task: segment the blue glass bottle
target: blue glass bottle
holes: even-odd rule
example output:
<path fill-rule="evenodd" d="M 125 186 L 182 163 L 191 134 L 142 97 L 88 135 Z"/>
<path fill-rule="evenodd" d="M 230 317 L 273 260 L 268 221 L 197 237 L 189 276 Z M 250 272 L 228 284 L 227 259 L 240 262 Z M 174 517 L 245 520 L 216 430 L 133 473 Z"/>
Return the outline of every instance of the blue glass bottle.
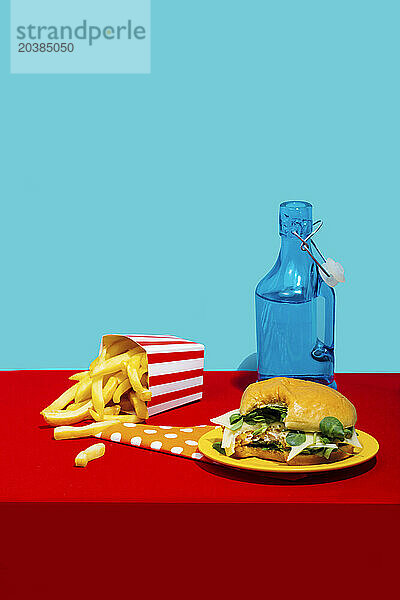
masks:
<path fill-rule="evenodd" d="M 300 248 L 301 243 L 291 232 L 295 231 L 304 239 L 312 230 L 312 205 L 307 202 L 291 201 L 280 204 L 279 225 L 281 240 L 280 253 L 274 266 L 257 286 L 255 295 L 256 305 L 258 376 L 260 380 L 280 376 L 292 377 L 314 381 L 328 385 L 334 385 L 334 331 L 335 297 L 333 289 L 326 284 L 319 275 L 317 266 L 307 253 Z"/>

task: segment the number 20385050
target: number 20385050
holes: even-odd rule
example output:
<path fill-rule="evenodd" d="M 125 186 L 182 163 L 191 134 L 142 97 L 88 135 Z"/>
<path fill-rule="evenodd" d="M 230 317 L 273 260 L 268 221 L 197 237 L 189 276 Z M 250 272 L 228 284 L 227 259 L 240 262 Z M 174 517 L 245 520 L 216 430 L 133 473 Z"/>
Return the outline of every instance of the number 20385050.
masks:
<path fill-rule="evenodd" d="M 60 52 L 64 53 L 67 52 L 72 53 L 74 50 L 74 45 L 71 41 L 71 43 L 18 43 L 18 52 L 35 52 L 33 53 L 42 52 Z"/>

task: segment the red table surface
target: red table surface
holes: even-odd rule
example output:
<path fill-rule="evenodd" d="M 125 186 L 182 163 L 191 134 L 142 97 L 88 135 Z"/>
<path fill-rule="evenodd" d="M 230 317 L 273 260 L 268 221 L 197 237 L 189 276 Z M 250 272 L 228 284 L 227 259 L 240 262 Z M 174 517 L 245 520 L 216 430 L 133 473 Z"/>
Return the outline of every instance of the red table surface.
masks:
<path fill-rule="evenodd" d="M 376 459 L 360 467 L 289 482 L 237 471 L 106 441 L 106 455 L 82 470 L 73 467 L 75 453 L 95 440 L 52 440 L 52 429 L 43 426 L 39 412 L 68 386 L 68 371 L 0 372 L 2 396 L 2 422 L 0 462 L 0 588 L 4 598 L 62 598 L 167 597 L 188 599 L 235 598 L 258 594 L 301 599 L 316 595 L 328 600 L 350 595 L 363 599 L 391 595 L 398 584 L 399 490 L 399 455 L 397 451 L 400 375 L 337 375 L 338 388 L 357 405 L 359 427 L 377 437 L 382 447 Z M 208 418 L 239 406 L 242 391 L 254 378 L 254 373 L 206 372 L 204 400 L 152 418 L 150 423 L 188 426 L 207 423 Z"/>
<path fill-rule="evenodd" d="M 89 439 L 54 441 L 52 428 L 45 425 L 39 412 L 71 383 L 67 378 L 72 371 L 18 371 L 0 373 L 2 396 L 2 413 L 0 502 L 56 501 L 147 502 L 184 502 L 357 503 L 399 503 L 400 495 L 399 465 L 400 461 L 398 424 L 400 420 L 400 374 L 338 374 L 336 378 L 339 390 L 355 404 L 358 414 L 357 426 L 377 438 L 381 449 L 376 458 L 360 466 L 325 474 L 316 474 L 297 481 L 274 479 L 263 474 L 243 472 L 156 452 L 106 441 L 106 452 L 104 457 L 91 463 L 84 469 L 73 468 L 75 454 L 95 440 Z M 204 377 L 204 397 L 201 401 L 152 417 L 149 422 L 156 425 L 190 426 L 209 423 L 209 418 L 238 407 L 243 389 L 255 379 L 255 374 L 247 372 L 205 372 Z"/>

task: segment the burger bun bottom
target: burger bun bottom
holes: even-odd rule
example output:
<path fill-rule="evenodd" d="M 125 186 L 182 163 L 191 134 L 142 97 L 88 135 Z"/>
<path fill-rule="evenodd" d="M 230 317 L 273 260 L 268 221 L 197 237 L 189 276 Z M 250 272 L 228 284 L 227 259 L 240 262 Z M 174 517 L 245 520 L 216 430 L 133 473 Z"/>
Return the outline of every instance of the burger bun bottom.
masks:
<path fill-rule="evenodd" d="M 277 462 L 286 463 L 291 466 L 301 466 L 323 464 L 336 462 L 347 458 L 354 453 L 351 445 L 347 445 L 332 452 L 329 459 L 315 454 L 300 454 L 296 456 L 289 462 L 286 461 L 289 454 L 288 450 L 284 451 L 270 450 L 264 448 L 247 446 L 237 446 L 233 455 L 232 458 L 241 458 L 254 457 Z"/>

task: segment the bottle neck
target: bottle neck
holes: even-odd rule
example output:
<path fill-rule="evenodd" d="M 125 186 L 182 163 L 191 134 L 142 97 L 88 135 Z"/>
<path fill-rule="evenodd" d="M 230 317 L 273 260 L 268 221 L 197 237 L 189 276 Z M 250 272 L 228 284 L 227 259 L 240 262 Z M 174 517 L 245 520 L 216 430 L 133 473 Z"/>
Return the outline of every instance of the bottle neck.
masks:
<path fill-rule="evenodd" d="M 279 254 L 274 266 L 259 283 L 256 291 L 257 295 L 271 300 L 280 302 L 297 303 L 305 302 L 316 297 L 318 288 L 318 272 L 315 263 L 310 257 L 307 252 L 301 250 L 301 242 L 294 236 L 281 236 L 281 246 Z"/>
<path fill-rule="evenodd" d="M 313 263 L 310 257 L 306 251 L 301 250 L 301 243 L 299 239 L 293 236 L 281 236 L 281 245 L 280 249 L 279 258 L 282 263 L 289 261 L 294 261 L 298 264 L 311 267 Z"/>

